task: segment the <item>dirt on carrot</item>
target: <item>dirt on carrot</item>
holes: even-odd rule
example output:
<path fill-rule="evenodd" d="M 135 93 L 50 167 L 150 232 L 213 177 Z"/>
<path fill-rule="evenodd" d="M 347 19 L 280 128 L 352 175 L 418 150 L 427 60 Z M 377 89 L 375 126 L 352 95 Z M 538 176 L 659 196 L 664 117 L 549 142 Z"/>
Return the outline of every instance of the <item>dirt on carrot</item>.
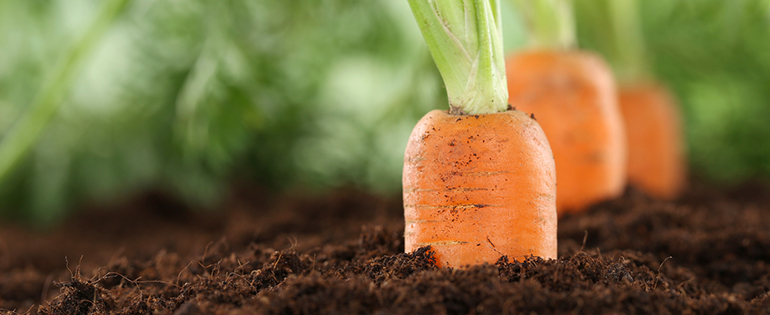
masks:
<path fill-rule="evenodd" d="M 685 186 L 686 172 L 687 167 L 684 152 L 684 144 L 679 109 L 670 94 L 660 85 L 649 83 L 642 83 L 634 85 L 622 85 L 619 91 L 619 102 L 624 120 L 628 145 L 628 155 L 627 172 L 629 182 L 651 195 L 659 198 L 670 199 L 677 197 Z"/>
<path fill-rule="evenodd" d="M 519 260 L 531 255 L 555 259 L 557 246 L 556 233 L 556 180 L 552 154 L 545 136 L 537 123 L 528 115 L 517 110 L 483 115 L 453 115 L 441 110 L 434 110 L 423 117 L 414 129 L 406 148 L 403 177 L 403 190 L 406 227 L 405 232 L 405 248 L 408 253 L 426 245 L 432 247 L 438 266 L 456 267 L 485 263 L 494 263 L 502 254 Z"/>
<path fill-rule="evenodd" d="M 557 173 L 557 209 L 559 214 L 584 211 L 589 205 L 621 195 L 626 182 L 626 142 L 622 118 L 617 103 L 617 93 L 612 72 L 598 56 L 580 51 L 523 51 L 509 56 L 506 61 L 506 70 L 508 77 L 509 103 L 519 110 L 534 114 L 546 135 L 553 151 Z"/>
<path fill-rule="evenodd" d="M 466 269 L 441 269 L 433 266 L 431 252 L 424 248 L 409 254 L 403 253 L 403 210 L 399 196 L 384 198 L 350 190 L 323 196 L 287 194 L 277 198 L 256 188 L 238 189 L 218 213 L 197 213 L 160 194 L 151 194 L 105 206 L 84 208 L 85 212 L 44 234 L 36 233 L 5 223 L 0 230 L 0 314 L 251 314 L 386 313 L 399 314 L 432 313 L 462 314 L 549 313 L 712 313 L 760 314 L 770 312 L 770 189 L 754 184 L 727 192 L 696 185 L 674 202 L 654 200 L 635 190 L 628 190 L 622 197 L 599 204 L 580 215 L 566 215 L 559 220 L 559 260 L 529 258 L 521 261 L 505 260 Z"/>

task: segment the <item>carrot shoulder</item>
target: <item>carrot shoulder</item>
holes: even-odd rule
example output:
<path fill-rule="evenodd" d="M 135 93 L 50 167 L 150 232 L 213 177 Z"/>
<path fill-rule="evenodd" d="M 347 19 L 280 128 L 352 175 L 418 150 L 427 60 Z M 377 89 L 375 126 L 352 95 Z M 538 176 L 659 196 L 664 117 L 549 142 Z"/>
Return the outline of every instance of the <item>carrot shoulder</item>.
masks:
<path fill-rule="evenodd" d="M 554 155 L 558 181 L 557 209 L 559 214 L 582 211 L 592 204 L 621 194 L 626 182 L 626 141 L 623 123 L 617 103 L 617 92 L 611 71 L 599 57 L 589 53 L 571 50 L 543 50 L 523 52 L 511 55 L 506 62 L 508 77 L 509 103 L 517 109 L 534 114 L 548 138 Z"/>
<path fill-rule="evenodd" d="M 654 197 L 665 199 L 672 199 L 678 196 L 686 184 L 686 166 L 679 112 L 673 99 L 665 88 L 659 85 L 645 83 L 643 84 L 625 85 L 621 87 L 619 95 L 620 104 L 625 123 L 628 142 L 628 161 L 627 170 L 629 182 Z"/>
<path fill-rule="evenodd" d="M 431 246 L 439 266 L 454 267 L 487 262 L 493 264 L 502 254 L 516 260 L 530 255 L 556 259 L 557 252 L 555 199 L 556 195 L 556 181 L 552 154 L 547 140 L 537 122 L 522 112 L 516 111 L 478 115 L 454 115 L 435 109 L 422 118 L 410 136 L 405 155 L 403 179 L 405 218 L 405 248 L 408 252 L 423 246 Z"/>

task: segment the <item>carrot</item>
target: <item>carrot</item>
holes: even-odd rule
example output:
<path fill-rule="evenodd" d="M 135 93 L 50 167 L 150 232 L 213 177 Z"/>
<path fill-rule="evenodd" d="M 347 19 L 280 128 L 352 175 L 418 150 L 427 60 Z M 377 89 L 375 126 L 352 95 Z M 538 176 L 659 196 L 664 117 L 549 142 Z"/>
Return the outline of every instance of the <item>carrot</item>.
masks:
<path fill-rule="evenodd" d="M 440 110 L 433 110 L 420 120 L 409 139 L 405 155 L 403 185 L 406 228 L 405 241 L 407 252 L 429 244 L 435 250 L 438 264 L 451 267 L 495 261 L 502 255 L 518 259 L 531 255 L 555 259 L 557 252 L 555 199 L 556 195 L 556 181 L 552 155 L 546 138 L 538 124 L 523 112 L 515 111 L 482 115 L 452 115 Z"/>
<path fill-rule="evenodd" d="M 686 180 L 686 167 L 679 113 L 674 100 L 665 88 L 657 83 L 647 71 L 650 67 L 645 53 L 643 36 L 637 14 L 639 7 L 636 0 L 610 0 L 605 2 L 608 8 L 604 11 L 611 14 L 608 25 L 602 29 L 613 33 L 603 37 L 611 42 L 609 55 L 620 82 L 619 100 L 626 129 L 628 144 L 627 174 L 630 183 L 653 197 L 664 199 L 673 199 L 683 190 Z"/>
<path fill-rule="evenodd" d="M 627 170 L 629 182 L 655 198 L 672 199 L 678 196 L 684 188 L 686 181 L 686 164 L 684 159 L 683 144 L 680 122 L 680 115 L 673 99 L 665 88 L 659 85 L 650 83 L 636 83 L 638 84 L 621 86 L 619 98 L 626 129 L 626 133 L 629 145 Z"/>
<path fill-rule="evenodd" d="M 405 250 L 409 252 L 424 246 L 430 246 L 439 267 L 455 267 L 494 262 L 504 255 L 517 260 L 532 255 L 554 259 L 557 253 L 555 196 L 556 188 L 553 156 L 544 133 L 535 120 L 522 112 L 508 109 L 506 84 L 498 0 L 459 1 L 408 0 L 446 86 L 450 108 L 449 112 L 438 110 L 431 111 L 418 122 L 409 139 L 405 153 L 403 177 L 403 190 L 405 221 Z"/>
<path fill-rule="evenodd" d="M 626 183 L 626 143 L 622 118 L 618 106 L 615 82 L 610 69 L 601 58 L 593 54 L 570 49 L 574 42 L 574 26 L 569 24 L 572 19 L 568 0 L 525 0 L 518 2 L 523 12 L 528 13 L 531 28 L 539 28 L 539 21 L 546 19 L 560 21 L 566 25 L 532 32 L 542 38 L 534 39 L 540 48 L 510 55 L 506 61 L 510 104 L 520 110 L 534 114 L 547 136 L 554 154 L 558 183 L 557 209 L 559 214 L 581 212 L 594 203 L 620 195 Z M 545 5 L 556 5 L 550 10 L 542 10 Z M 564 17 L 554 19 L 553 15 Z"/>

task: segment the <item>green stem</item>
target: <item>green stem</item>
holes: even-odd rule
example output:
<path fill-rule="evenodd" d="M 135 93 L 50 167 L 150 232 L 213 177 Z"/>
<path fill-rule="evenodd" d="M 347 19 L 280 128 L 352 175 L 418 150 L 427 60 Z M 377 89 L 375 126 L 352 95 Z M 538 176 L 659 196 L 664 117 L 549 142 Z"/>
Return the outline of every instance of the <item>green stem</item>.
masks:
<path fill-rule="evenodd" d="M 559 50 L 573 48 L 576 44 L 576 32 L 572 0 L 513 0 L 514 5 L 520 10 L 529 31 L 531 45 L 538 48 Z"/>
<path fill-rule="evenodd" d="M 457 114 L 482 114 L 506 111 L 508 96 L 502 40 L 502 26 L 500 18 L 500 0 L 408 0 L 425 40 L 445 83 L 451 112 Z"/>
<path fill-rule="evenodd" d="M 0 181 L 1 183 L 26 155 L 50 122 L 70 89 L 77 70 L 85 57 L 92 51 L 95 45 L 117 16 L 124 8 L 129 0 L 110 0 L 104 4 L 97 16 L 88 29 L 53 70 L 33 102 L 30 111 L 20 118 L 0 143 Z"/>
<path fill-rule="evenodd" d="M 609 10 L 613 36 L 613 48 L 615 57 L 613 61 L 619 81 L 636 81 L 646 78 L 648 75 L 646 68 L 647 64 L 645 53 L 644 41 L 638 12 L 639 6 L 636 0 L 606 0 Z"/>

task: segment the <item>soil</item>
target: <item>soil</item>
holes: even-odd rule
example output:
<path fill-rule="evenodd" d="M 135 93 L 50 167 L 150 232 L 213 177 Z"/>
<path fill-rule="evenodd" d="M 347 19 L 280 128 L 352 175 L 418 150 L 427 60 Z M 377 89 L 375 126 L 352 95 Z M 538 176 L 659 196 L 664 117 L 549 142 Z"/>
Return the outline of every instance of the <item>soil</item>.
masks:
<path fill-rule="evenodd" d="M 439 269 L 433 266 L 431 254 L 424 248 L 412 253 L 403 253 L 403 216 L 400 197 L 385 198 L 347 189 L 323 196 L 273 195 L 265 190 L 243 186 L 236 190 L 218 212 L 198 212 L 160 193 L 149 193 L 107 206 L 86 206 L 80 214 L 57 227 L 41 232 L 7 223 L 0 226 L 0 314 L 319 314 L 385 314 L 632 313 L 680 314 L 685 313 L 770 314 L 770 189 L 757 185 L 749 185 L 733 191 L 719 191 L 705 187 L 692 188 L 682 199 L 673 202 L 655 201 L 630 188 L 623 197 L 595 206 L 584 215 L 566 216 L 559 221 L 559 260 L 531 258 L 521 262 L 501 258 L 497 263 L 464 269 Z"/>

